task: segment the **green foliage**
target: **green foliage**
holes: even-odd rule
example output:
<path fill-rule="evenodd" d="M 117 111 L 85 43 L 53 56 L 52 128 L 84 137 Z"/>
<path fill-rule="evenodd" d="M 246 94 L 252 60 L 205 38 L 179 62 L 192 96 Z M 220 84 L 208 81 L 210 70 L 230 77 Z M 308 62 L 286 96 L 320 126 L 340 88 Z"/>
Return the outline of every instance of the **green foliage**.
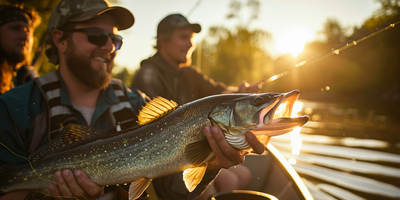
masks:
<path fill-rule="evenodd" d="M 270 38 L 270 34 L 262 30 L 257 29 L 253 30 L 250 30 L 249 26 L 252 21 L 258 18 L 259 2 L 254 0 L 249 0 L 246 5 L 250 9 L 252 14 L 246 22 L 243 19 L 240 14 L 243 7 L 243 3 L 238 1 L 232 1 L 230 7 L 231 10 L 227 17 L 229 19 L 235 19 L 238 21 L 238 25 L 232 30 L 229 29 L 223 26 L 214 26 L 210 28 L 208 35 L 201 43 L 201 69 L 207 74 L 218 81 L 221 81 L 229 85 L 235 85 L 244 80 L 251 82 L 255 82 L 263 78 L 270 68 L 266 67 L 271 60 L 270 56 L 265 51 L 264 47 Z M 197 61 L 197 56 L 193 61 Z"/>
<path fill-rule="evenodd" d="M 327 85 L 331 88 L 329 92 L 337 96 L 341 95 L 355 97 L 380 99 L 384 98 L 388 99 L 400 94 L 400 82 L 398 78 L 400 60 L 400 40 L 397 35 L 400 35 L 400 27 L 396 27 L 378 34 L 360 43 L 355 46 L 340 52 L 338 55 L 333 55 L 313 63 L 310 66 L 302 68 L 287 76 L 269 85 L 272 90 L 285 90 L 300 89 L 303 97 L 309 94 L 321 93 Z M 392 20 L 400 17 L 400 1 L 386 0 L 379 0 L 381 7 L 368 19 L 359 27 L 353 27 L 353 33 L 349 36 L 346 35 L 347 32 L 337 20 L 329 19 L 325 23 L 321 32 L 325 37 L 326 40 L 320 41 L 315 41 L 307 44 L 304 52 L 298 56 L 297 62 L 321 55 L 322 53 L 329 52 L 337 45 L 345 41 L 352 42 L 353 38 L 356 38 Z M 277 63 L 278 59 L 274 61 L 276 68 L 285 68 L 279 63 Z"/>
<path fill-rule="evenodd" d="M 227 84 L 233 84 L 235 85 L 244 80 L 251 82 L 257 81 L 262 78 L 259 74 L 264 74 L 266 69 L 265 66 L 270 59 L 266 53 L 262 49 L 262 43 L 266 44 L 265 40 L 268 36 L 268 34 L 260 30 L 249 31 L 249 30 L 242 27 L 238 27 L 233 31 L 227 29 L 223 27 L 212 27 L 210 30 L 210 34 L 211 40 L 218 40 L 216 44 L 209 43 L 210 40 L 206 39 L 201 42 L 203 51 L 202 58 L 202 65 L 201 67 L 209 76 L 214 78 Z"/>
<path fill-rule="evenodd" d="M 120 79 L 126 86 L 130 86 L 131 85 L 131 81 L 135 72 L 131 73 L 128 71 L 126 67 L 119 67 L 115 66 L 112 74 L 113 78 Z"/>
<path fill-rule="evenodd" d="M 337 19 L 329 18 L 324 23 L 320 32 L 324 39 L 320 41 L 316 40 L 307 44 L 305 50 L 298 57 L 294 58 L 290 55 L 283 55 L 272 60 L 264 48 L 270 36 L 267 32 L 260 30 L 251 30 L 249 23 L 257 19 L 259 1 L 250 1 L 246 4 L 237 0 L 232 0 L 230 7 L 230 11 L 227 18 L 237 20 L 237 26 L 232 30 L 222 26 L 215 26 L 210 29 L 208 35 L 200 44 L 201 58 L 201 68 L 211 77 L 230 85 L 235 85 L 241 81 L 255 82 L 276 74 L 294 66 L 298 62 L 318 57 L 323 53 L 330 52 L 336 46 L 368 32 L 383 24 L 400 17 L 400 0 L 377 0 L 382 5 L 374 14 L 361 25 L 350 28 L 342 25 Z M 264 86 L 264 91 L 286 92 L 295 89 L 300 89 L 303 97 L 327 94 L 336 94 L 333 96 L 352 96 L 374 98 L 389 98 L 392 93 L 400 94 L 400 82 L 398 78 L 400 59 L 400 38 L 400 27 L 396 26 L 391 30 L 380 33 L 357 45 L 332 56 L 310 62 L 307 67 L 299 68 L 285 76 Z M 253 15 L 246 20 L 241 16 L 242 10 L 246 7 L 254 10 Z M 330 87 L 329 92 L 325 90 L 326 86 Z M 197 60 L 198 53 L 193 60 Z"/>
<path fill-rule="evenodd" d="M 346 41 L 346 34 L 347 28 L 343 27 L 339 21 L 337 19 L 333 18 L 328 18 L 324 24 L 323 25 L 323 30 L 319 32 L 322 34 L 328 44 L 340 44 Z"/>

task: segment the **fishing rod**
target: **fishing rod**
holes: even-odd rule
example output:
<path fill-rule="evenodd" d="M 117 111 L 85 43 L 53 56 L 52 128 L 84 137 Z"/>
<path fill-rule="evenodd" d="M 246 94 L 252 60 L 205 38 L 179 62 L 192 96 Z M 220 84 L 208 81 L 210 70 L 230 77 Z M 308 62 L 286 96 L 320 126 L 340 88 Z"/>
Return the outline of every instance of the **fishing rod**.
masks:
<path fill-rule="evenodd" d="M 203 0 L 198 0 L 192 7 L 189 11 L 186 16 L 187 18 L 193 13 L 196 8 L 197 10 L 197 8 L 200 4 L 202 1 Z"/>
<path fill-rule="evenodd" d="M 307 66 L 332 55 L 337 55 L 342 51 L 352 46 L 354 46 L 363 41 L 382 32 L 392 28 L 396 26 L 396 25 L 400 23 L 400 18 L 396 18 L 398 19 L 393 20 L 378 27 L 353 39 L 343 43 L 330 50 L 328 50 L 318 55 L 302 61 L 289 68 L 278 73 L 268 78 L 258 81 L 260 82 L 257 83 L 262 85 L 276 80 L 288 74 L 294 70 L 299 68 L 302 67 Z"/>

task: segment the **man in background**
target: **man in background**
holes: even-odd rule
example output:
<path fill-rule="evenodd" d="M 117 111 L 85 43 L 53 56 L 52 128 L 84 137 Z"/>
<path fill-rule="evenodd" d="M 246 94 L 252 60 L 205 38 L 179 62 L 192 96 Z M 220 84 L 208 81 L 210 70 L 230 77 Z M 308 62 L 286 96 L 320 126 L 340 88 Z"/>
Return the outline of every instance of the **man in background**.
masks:
<path fill-rule="evenodd" d="M 197 67 L 191 65 L 191 56 L 194 49 L 194 36 L 202 30 L 200 24 L 191 24 L 182 14 L 172 14 L 167 16 L 158 24 L 157 31 L 157 43 L 155 47 L 157 51 L 155 55 L 141 62 L 141 67 L 133 78 L 131 86 L 138 89 L 151 97 L 161 96 L 174 101 L 181 105 L 200 98 L 215 94 L 241 92 L 246 93 L 252 93 L 260 91 L 259 84 L 250 85 L 246 83 L 242 83 L 237 87 L 227 86 L 222 83 L 219 83 L 209 78 Z M 221 171 L 216 179 L 199 199 L 204 199 L 213 193 L 238 189 L 244 189 L 251 183 L 252 175 L 248 168 L 242 165 L 235 168 Z M 168 184 L 159 182 L 157 180 L 153 183 L 167 189 Z"/>
<path fill-rule="evenodd" d="M 0 95 L 13 88 L 18 85 L 21 85 L 26 77 L 29 70 L 28 67 L 30 64 L 30 59 L 33 43 L 33 33 L 36 27 L 40 22 L 40 18 L 36 10 L 24 8 L 21 6 L 4 4 L 6 5 L 0 5 Z"/>

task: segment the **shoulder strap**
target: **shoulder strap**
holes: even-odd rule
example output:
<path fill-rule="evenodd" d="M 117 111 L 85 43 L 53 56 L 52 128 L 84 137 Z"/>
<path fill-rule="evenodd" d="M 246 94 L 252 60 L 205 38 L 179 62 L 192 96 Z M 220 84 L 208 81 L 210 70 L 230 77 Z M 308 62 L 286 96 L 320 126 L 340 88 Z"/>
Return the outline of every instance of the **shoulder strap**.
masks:
<path fill-rule="evenodd" d="M 48 128 L 50 140 L 54 139 L 59 133 L 59 128 L 68 124 L 69 123 L 77 123 L 77 119 L 73 116 L 69 107 L 67 106 L 61 105 L 60 101 L 61 99 L 60 93 L 61 89 L 61 83 L 55 70 L 45 75 L 35 79 L 35 80 L 47 103 L 48 111 Z M 109 110 L 111 121 L 117 131 L 124 129 L 129 128 L 133 126 L 137 120 L 137 116 L 135 114 L 127 96 L 125 88 L 120 80 L 112 79 L 110 85 L 113 89 L 116 96 L 119 98 L 120 102 L 111 106 Z"/>
<path fill-rule="evenodd" d="M 113 89 L 115 94 L 119 98 L 120 102 L 111 106 L 109 110 L 110 117 L 115 127 L 115 130 L 118 131 L 134 126 L 137 120 L 137 116 L 136 115 L 133 111 L 132 105 L 130 103 L 125 90 L 129 90 L 129 88 L 124 87 L 122 82 L 120 80 L 116 79 L 112 79 L 110 83 L 110 85 Z"/>
<path fill-rule="evenodd" d="M 74 122 L 72 123 L 77 123 L 77 119 L 73 116 L 69 107 L 67 106 L 61 105 L 60 100 L 61 102 L 60 90 L 61 92 L 61 83 L 57 75 L 56 71 L 53 71 L 45 75 L 35 79 L 36 83 L 47 103 L 48 111 L 48 124 L 47 122 L 48 127 L 49 139 L 50 141 L 59 135 L 59 131 L 60 127 L 64 126 L 69 123 Z"/>

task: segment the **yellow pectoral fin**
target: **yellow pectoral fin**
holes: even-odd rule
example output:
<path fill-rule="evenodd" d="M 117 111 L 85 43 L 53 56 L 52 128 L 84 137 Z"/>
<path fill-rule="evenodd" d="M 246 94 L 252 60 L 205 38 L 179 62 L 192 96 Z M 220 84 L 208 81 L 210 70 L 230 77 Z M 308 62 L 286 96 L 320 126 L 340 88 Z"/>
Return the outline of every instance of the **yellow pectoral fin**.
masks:
<path fill-rule="evenodd" d="M 203 163 L 203 164 L 197 167 L 184 170 L 183 175 L 183 179 L 187 188 L 189 192 L 192 192 L 197 186 L 201 181 L 203 178 L 207 168 L 207 163 Z"/>
<path fill-rule="evenodd" d="M 132 182 L 129 188 L 129 200 L 134 200 L 140 197 L 142 194 L 150 184 L 152 180 L 152 179 L 145 178 L 141 178 L 137 180 L 133 182 Z"/>
<path fill-rule="evenodd" d="M 151 123 L 152 122 L 162 118 L 163 117 L 170 113 L 178 107 L 178 105 L 174 102 L 172 100 L 168 100 L 162 97 L 156 97 L 151 100 L 143 107 L 138 116 L 138 124 L 142 125 Z"/>

